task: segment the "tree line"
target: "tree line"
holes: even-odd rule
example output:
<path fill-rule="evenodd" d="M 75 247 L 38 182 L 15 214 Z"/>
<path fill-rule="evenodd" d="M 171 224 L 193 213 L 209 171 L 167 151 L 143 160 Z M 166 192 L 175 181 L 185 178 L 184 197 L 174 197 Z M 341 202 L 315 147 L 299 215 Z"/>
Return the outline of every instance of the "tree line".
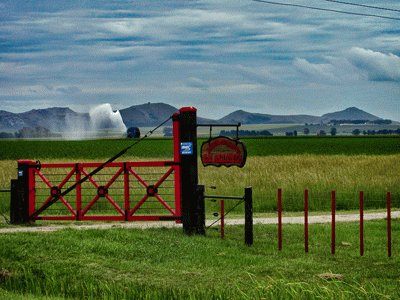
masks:
<path fill-rule="evenodd" d="M 348 120 L 344 119 L 340 120 L 333 119 L 331 120 L 330 120 L 329 124 L 335 125 L 348 124 L 366 124 L 383 125 L 387 125 L 392 124 L 392 121 L 388 119 L 381 119 L 370 121 L 372 120 Z"/>

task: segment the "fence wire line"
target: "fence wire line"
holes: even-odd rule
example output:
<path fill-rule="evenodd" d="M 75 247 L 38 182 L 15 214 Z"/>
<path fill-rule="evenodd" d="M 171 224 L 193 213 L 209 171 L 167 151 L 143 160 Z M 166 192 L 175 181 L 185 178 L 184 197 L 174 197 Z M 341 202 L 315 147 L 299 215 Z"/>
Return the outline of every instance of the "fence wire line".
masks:
<path fill-rule="evenodd" d="M 1 215 L 4 219 L 7 225 L 10 225 L 11 224 L 9 219 L 2 213 L 0 213 Z"/>
<path fill-rule="evenodd" d="M 225 217 L 226 216 L 237 207 L 242 203 L 244 203 L 244 200 L 242 200 L 238 202 L 235 206 L 230 209 L 223 215 Z M 219 218 L 212 223 L 207 227 L 206 226 L 206 230 L 210 229 L 212 226 L 221 220 L 222 216 L 219 217 Z"/>

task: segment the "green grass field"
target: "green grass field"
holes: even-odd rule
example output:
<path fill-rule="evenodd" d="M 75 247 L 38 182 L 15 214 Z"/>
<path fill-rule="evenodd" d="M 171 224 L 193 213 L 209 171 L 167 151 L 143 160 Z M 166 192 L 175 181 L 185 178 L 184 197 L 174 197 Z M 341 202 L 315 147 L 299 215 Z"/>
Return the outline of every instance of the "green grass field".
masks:
<path fill-rule="evenodd" d="M 392 192 L 393 207 L 400 207 L 400 176 L 397 172 L 400 168 L 400 154 L 394 155 L 357 155 L 353 156 L 337 155 L 304 155 L 268 156 L 250 156 L 244 168 L 229 168 L 199 167 L 199 183 L 206 185 L 206 194 L 229 195 L 243 196 L 245 186 L 253 186 L 253 193 L 254 211 L 258 213 L 273 212 L 277 210 L 277 188 L 283 188 L 283 208 L 287 211 L 301 211 L 303 207 L 303 198 L 304 188 L 309 190 L 311 211 L 330 211 L 331 190 L 337 190 L 337 210 L 352 210 L 358 208 L 359 196 L 359 191 L 365 191 L 365 205 L 366 209 L 384 208 L 386 204 L 386 191 Z M 11 178 L 16 178 L 16 161 L 4 160 L 0 162 L 0 188 L 9 189 Z M 9 215 L 9 193 L 0 193 L 0 212 Z M 235 205 L 232 201 L 226 203 L 227 209 Z M 235 212 L 242 213 L 242 205 Z M 207 212 L 212 213 L 216 208 L 210 208 Z M 61 161 L 52 159 L 45 162 Z M 128 157 L 128 161 L 138 159 Z M 217 189 L 210 189 L 213 185 Z"/>
<path fill-rule="evenodd" d="M 400 153 L 400 137 L 396 136 L 390 136 L 386 137 L 297 137 L 243 138 L 248 150 L 249 156 L 288 155 L 301 154 L 332 155 L 387 155 Z M 65 141 L 19 140 L 0 140 L 0 160 L 7 160 L 30 159 L 35 160 L 62 159 L 69 161 L 79 159 L 93 160 L 100 159 L 106 160 L 133 143 L 132 140 L 124 139 L 120 140 L 116 139 L 114 140 L 99 140 Z M 171 139 L 146 139 L 130 150 L 127 155 L 132 157 L 151 158 L 167 158 L 173 156 L 173 148 Z M 199 148 L 204 139 L 200 139 L 198 144 Z"/>
<path fill-rule="evenodd" d="M 298 138 L 282 138 L 244 139 L 250 153 L 245 168 L 220 168 L 199 166 L 199 183 L 206 185 L 206 193 L 224 195 L 242 195 L 244 187 L 253 186 L 254 206 L 255 212 L 268 212 L 275 211 L 277 206 L 277 189 L 282 187 L 284 209 L 288 211 L 300 211 L 303 207 L 302 200 L 304 189 L 309 189 L 310 197 L 310 211 L 325 211 L 330 209 L 330 190 L 337 190 L 337 210 L 358 209 L 358 191 L 365 191 L 366 208 L 384 208 L 387 190 L 393 194 L 393 207 L 400 207 L 400 176 L 397 172 L 400 168 L 400 137 L 348 137 Z M 133 141 L 121 140 L 66 141 L 21 141 L 0 141 L 0 185 L 0 189 L 8 189 L 12 178 L 16 178 L 16 159 L 27 158 L 44 162 L 56 162 L 103 161 L 131 143 Z M 170 158 L 172 154 L 172 141 L 167 139 L 150 139 L 138 145 L 143 148 L 131 149 L 140 152 L 140 157 L 130 152 L 119 160 L 124 161 L 149 160 Z M 0 212 L 8 215 L 9 194 L 0 193 Z M 158 157 L 154 151 L 159 149 L 163 155 Z M 211 190 L 210 186 L 217 186 L 216 190 Z M 228 202 L 227 209 L 231 206 Z"/>
<path fill-rule="evenodd" d="M 400 223 L 393 219 L 393 258 L 387 258 L 386 221 L 367 221 L 365 226 L 366 252 L 364 257 L 359 256 L 358 227 L 356 223 L 338 224 L 336 256 L 330 255 L 330 225 L 310 225 L 310 253 L 304 254 L 303 227 L 296 225 L 283 225 L 283 252 L 277 251 L 277 227 L 273 225 L 255 225 L 254 244 L 251 248 L 243 244 L 243 226 L 227 226 L 225 241 L 219 240 L 217 231 L 209 230 L 206 236 L 185 237 L 180 229 L 157 229 L 145 230 L 119 229 L 82 231 L 69 229 L 50 233 L 24 233 L 0 234 L 0 299 L 263 299 L 399 299 L 400 245 L 399 241 Z M 337 190 L 337 205 L 339 210 L 358 209 L 358 191 L 365 191 L 367 209 L 384 208 L 386 191 L 391 191 L 394 210 L 400 208 L 400 139 L 396 137 L 346 137 L 306 138 L 287 138 L 244 139 L 249 151 L 248 161 L 244 169 L 232 168 L 199 167 L 199 182 L 206 185 L 206 194 L 243 195 L 243 187 L 251 185 L 254 191 L 254 213 L 276 213 L 276 189 L 283 188 L 283 205 L 285 213 L 301 211 L 304 188 L 310 189 L 310 210 L 320 212 L 330 210 L 330 190 Z M 10 178 L 16 178 L 16 160 L 23 158 L 46 162 L 103 161 L 130 144 L 129 140 L 98 140 L 94 141 L 0 141 L 0 189 L 9 188 Z M 126 161 L 164 159 L 172 156 L 172 141 L 167 139 L 151 139 L 143 142 L 119 160 Z M 9 193 L 0 193 L 0 213 L 9 216 Z M 217 208 L 208 206 L 208 216 Z M 239 216 L 243 212 L 239 209 L 234 211 Z"/>
<path fill-rule="evenodd" d="M 221 242 L 216 231 L 209 231 L 206 237 L 196 236 L 183 236 L 179 229 L 149 229 L 145 230 L 123 229 L 97 230 L 65 230 L 49 233 L 0 234 L 0 299 L 38 299 L 55 297 L 81 299 L 317 299 L 395 299 L 400 297 L 399 282 L 400 256 L 398 239 L 394 242 L 393 257 L 387 258 L 384 220 L 366 223 L 366 250 L 364 258 L 359 256 L 357 224 L 339 224 L 337 230 L 337 249 L 335 257 L 330 254 L 330 227 L 326 225 L 310 225 L 310 252 L 304 254 L 302 225 L 285 225 L 283 229 L 283 251 L 277 251 L 276 226 L 255 225 L 255 244 L 250 248 L 243 244 L 243 226 L 230 226 L 226 228 L 226 239 Z M 400 224 L 395 221 L 393 231 L 399 232 Z"/>

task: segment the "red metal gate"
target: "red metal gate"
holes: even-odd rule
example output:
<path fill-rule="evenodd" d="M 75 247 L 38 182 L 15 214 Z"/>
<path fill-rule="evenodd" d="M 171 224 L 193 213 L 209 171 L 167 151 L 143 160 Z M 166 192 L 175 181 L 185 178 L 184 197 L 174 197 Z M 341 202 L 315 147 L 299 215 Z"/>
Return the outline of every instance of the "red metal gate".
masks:
<path fill-rule="evenodd" d="M 21 224 L 38 220 L 100 220 L 109 221 L 118 220 L 122 221 L 145 220 L 173 220 L 182 224 L 184 232 L 188 234 L 205 234 L 205 225 L 204 202 L 199 196 L 198 185 L 197 150 L 197 124 L 196 109 L 192 107 L 183 107 L 169 118 L 152 130 L 147 134 L 103 163 L 88 162 L 84 163 L 41 163 L 28 160 L 18 160 L 18 179 L 11 180 L 12 191 L 11 198 L 10 218 L 12 224 Z M 129 162 L 115 162 L 126 152 L 168 121 L 172 118 L 173 130 L 173 158 L 168 160 Z"/>
<path fill-rule="evenodd" d="M 84 163 L 40 163 L 28 160 L 18 160 L 19 169 L 18 174 L 24 185 L 27 205 L 27 217 L 28 221 L 43 220 L 103 220 L 107 221 L 158 220 L 175 220 L 179 223 L 182 219 L 182 173 L 181 152 L 181 121 L 179 117 L 180 113 L 194 110 L 185 108 L 173 115 L 173 159 L 160 161 L 119 162 L 101 163 L 90 162 Z"/>
<path fill-rule="evenodd" d="M 118 162 L 107 164 L 99 173 L 89 177 L 91 171 L 101 165 L 101 163 L 65 163 L 43 164 L 38 168 L 30 168 L 29 195 L 29 213 L 33 220 L 156 220 L 179 220 L 181 215 L 181 199 L 179 175 L 180 164 L 175 161 L 152 161 L 148 162 Z M 64 196 L 60 196 L 65 188 L 79 182 L 83 176 L 89 176 L 87 181 L 77 184 L 74 191 Z M 37 215 L 35 214 L 57 195 L 60 199 Z M 36 165 L 34 161 L 29 164 Z"/>

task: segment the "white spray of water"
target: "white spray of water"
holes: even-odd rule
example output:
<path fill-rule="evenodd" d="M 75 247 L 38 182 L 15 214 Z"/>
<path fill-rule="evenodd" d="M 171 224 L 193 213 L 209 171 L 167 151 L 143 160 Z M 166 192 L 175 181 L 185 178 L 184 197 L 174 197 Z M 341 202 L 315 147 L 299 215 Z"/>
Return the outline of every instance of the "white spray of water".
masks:
<path fill-rule="evenodd" d="M 108 102 L 95 107 L 89 111 L 89 118 L 83 118 L 66 116 L 66 127 L 62 134 L 63 138 L 76 140 L 79 139 L 106 137 L 121 137 L 126 135 L 126 131 L 127 129 L 123 121 L 119 111 L 113 111 L 111 106 Z"/>
<path fill-rule="evenodd" d="M 119 111 L 114 112 L 110 104 L 106 103 L 98 106 L 90 110 L 89 114 L 90 118 L 90 126 L 92 131 L 96 131 L 100 135 L 109 133 L 114 134 L 122 134 L 126 133 L 127 128 L 123 122 L 121 115 Z"/>
<path fill-rule="evenodd" d="M 62 132 L 62 135 L 63 139 L 72 140 L 80 140 L 91 137 L 90 136 L 88 130 L 88 121 L 85 117 L 72 115 L 67 114 L 65 118 L 65 124 L 66 126 Z"/>

